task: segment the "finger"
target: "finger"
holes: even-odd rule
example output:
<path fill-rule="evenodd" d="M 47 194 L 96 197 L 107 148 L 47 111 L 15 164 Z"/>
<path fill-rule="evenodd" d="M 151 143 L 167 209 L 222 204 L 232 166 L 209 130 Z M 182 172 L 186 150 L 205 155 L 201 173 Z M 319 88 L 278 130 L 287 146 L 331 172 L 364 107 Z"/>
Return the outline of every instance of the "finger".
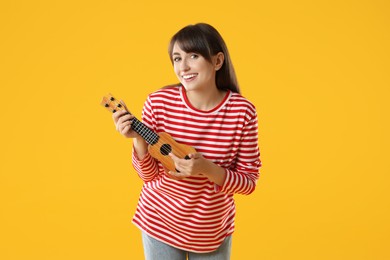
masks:
<path fill-rule="evenodd" d="M 129 126 L 131 129 L 132 121 L 133 120 L 129 120 L 127 121 L 126 121 L 121 124 L 122 126 L 123 129 L 125 126 Z"/>
<path fill-rule="evenodd" d="M 169 155 L 172 159 L 174 162 L 174 163 L 178 163 L 179 162 L 179 158 L 176 156 L 171 152 L 170 154 L 169 152 Z"/>
<path fill-rule="evenodd" d="M 189 157 L 192 159 L 198 159 L 202 157 L 201 153 L 192 153 L 194 154 L 189 154 Z"/>
<path fill-rule="evenodd" d="M 128 113 L 127 111 L 123 110 L 120 110 L 116 111 L 116 112 L 112 114 L 112 117 L 115 123 L 117 122 L 120 117 Z"/>
<path fill-rule="evenodd" d="M 129 114 L 126 114 L 122 116 L 117 120 L 116 125 L 116 129 L 118 130 L 122 127 L 123 129 L 123 124 L 126 122 L 130 122 L 130 124 L 132 123 L 134 116 Z"/>
<path fill-rule="evenodd" d="M 122 123 L 118 124 L 118 128 L 117 130 L 121 132 L 122 132 L 124 128 L 128 126 L 129 128 L 130 129 L 131 129 L 132 121 L 133 120 L 128 120 L 130 121 L 126 121 Z"/>
<path fill-rule="evenodd" d="M 176 179 L 182 179 L 187 177 L 190 175 L 180 172 L 181 173 L 173 171 L 169 171 L 169 175 Z"/>
<path fill-rule="evenodd" d="M 174 163 L 177 170 L 181 172 L 184 170 L 184 164 L 183 160 L 178 157 L 172 153 L 169 153 L 169 155 L 172 159 Z"/>
<path fill-rule="evenodd" d="M 181 179 L 177 177 L 170 173 L 170 172 L 167 171 L 165 172 L 169 178 L 176 180 L 180 180 Z"/>
<path fill-rule="evenodd" d="M 121 134 L 123 135 L 127 133 L 130 129 L 131 127 L 128 125 L 126 126 L 121 130 Z"/>
<path fill-rule="evenodd" d="M 117 122 L 117 123 L 121 123 L 120 124 L 124 122 L 132 120 L 134 117 L 133 115 L 129 114 L 125 114 L 119 118 Z"/>

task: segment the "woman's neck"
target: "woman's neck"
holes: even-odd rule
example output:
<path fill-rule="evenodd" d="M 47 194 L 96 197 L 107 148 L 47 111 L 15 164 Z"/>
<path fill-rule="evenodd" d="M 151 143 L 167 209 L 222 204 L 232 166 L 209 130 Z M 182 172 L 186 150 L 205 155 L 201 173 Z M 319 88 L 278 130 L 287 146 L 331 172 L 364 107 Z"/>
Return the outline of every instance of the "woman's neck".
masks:
<path fill-rule="evenodd" d="M 215 87 L 216 88 L 211 88 L 207 90 L 196 90 L 186 91 L 186 94 L 188 99 L 193 107 L 200 110 L 204 111 L 208 111 L 211 110 L 217 106 L 224 98 L 226 94 L 226 91 L 222 90 L 219 89 Z"/>

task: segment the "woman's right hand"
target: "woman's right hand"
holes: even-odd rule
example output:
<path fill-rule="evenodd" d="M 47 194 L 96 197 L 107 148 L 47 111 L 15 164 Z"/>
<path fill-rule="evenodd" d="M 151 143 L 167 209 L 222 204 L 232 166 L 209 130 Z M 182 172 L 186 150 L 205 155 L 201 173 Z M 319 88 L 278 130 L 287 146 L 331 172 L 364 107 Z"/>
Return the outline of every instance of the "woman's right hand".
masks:
<path fill-rule="evenodd" d="M 135 117 L 128 110 L 126 106 L 123 101 L 119 102 L 126 108 L 123 110 L 119 110 L 114 113 L 113 113 L 112 117 L 117 131 L 127 138 L 135 138 L 140 136 L 135 132 L 135 131 L 131 129 L 131 125 L 133 120 Z"/>

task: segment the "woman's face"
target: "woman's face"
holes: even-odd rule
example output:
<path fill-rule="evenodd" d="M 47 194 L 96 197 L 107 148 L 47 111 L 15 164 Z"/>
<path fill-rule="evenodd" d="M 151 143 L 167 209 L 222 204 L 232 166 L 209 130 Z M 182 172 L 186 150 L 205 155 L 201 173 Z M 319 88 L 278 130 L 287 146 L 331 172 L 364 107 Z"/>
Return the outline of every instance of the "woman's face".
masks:
<path fill-rule="evenodd" d="M 173 64 L 175 73 L 180 81 L 187 91 L 192 90 L 197 90 L 208 89 L 212 87 L 216 87 L 215 78 L 217 69 L 219 68 L 215 63 L 216 59 L 212 58 L 212 62 L 211 63 L 199 54 L 195 53 L 189 53 L 185 52 L 181 49 L 177 43 L 175 43 L 173 48 L 172 55 Z"/>

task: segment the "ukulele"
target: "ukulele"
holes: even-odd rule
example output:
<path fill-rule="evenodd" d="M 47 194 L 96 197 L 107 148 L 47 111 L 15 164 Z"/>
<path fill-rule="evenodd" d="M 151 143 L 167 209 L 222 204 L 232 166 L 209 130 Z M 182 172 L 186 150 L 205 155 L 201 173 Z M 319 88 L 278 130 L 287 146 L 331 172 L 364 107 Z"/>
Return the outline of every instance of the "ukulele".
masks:
<path fill-rule="evenodd" d="M 196 151 L 193 147 L 176 142 L 168 133 L 164 132 L 157 133 L 152 130 L 136 118 L 133 118 L 131 125 L 131 129 L 140 135 L 148 144 L 148 150 L 151 156 L 156 159 L 162 163 L 164 167 L 170 171 L 174 171 L 179 172 L 175 167 L 174 161 L 172 159 L 168 154 L 172 152 L 176 157 L 187 160 L 191 158 L 187 155 L 192 153 L 196 153 Z M 110 94 L 104 96 L 102 100 L 101 105 L 107 108 L 110 112 L 114 113 L 119 110 L 126 110 L 126 108 L 116 99 Z"/>

